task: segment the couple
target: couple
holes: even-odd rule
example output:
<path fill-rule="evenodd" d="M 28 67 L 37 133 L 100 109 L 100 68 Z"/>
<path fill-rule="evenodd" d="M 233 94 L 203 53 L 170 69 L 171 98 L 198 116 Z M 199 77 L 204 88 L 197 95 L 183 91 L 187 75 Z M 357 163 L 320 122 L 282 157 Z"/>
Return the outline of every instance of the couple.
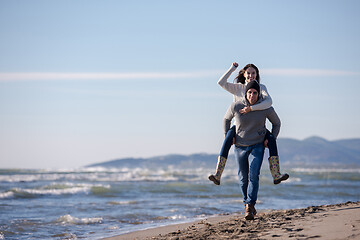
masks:
<path fill-rule="evenodd" d="M 289 178 L 289 174 L 281 174 L 276 142 L 276 138 L 280 130 L 281 121 L 272 106 L 272 100 L 265 86 L 260 83 L 260 77 L 258 68 L 252 64 L 246 65 L 239 73 L 235 80 L 236 83 L 230 83 L 226 81 L 239 65 L 235 61 L 228 71 L 219 79 L 218 84 L 226 90 L 234 95 L 234 101 L 230 106 L 225 115 L 224 122 L 225 139 L 219 156 L 215 175 L 209 175 L 209 180 L 213 181 L 216 185 L 220 185 L 220 178 L 225 166 L 231 145 L 235 144 L 235 158 L 238 164 L 239 170 L 238 172 L 241 190 L 246 208 L 245 215 L 246 220 L 252 220 L 256 214 L 255 206 L 259 187 L 259 178 L 265 147 L 269 147 L 269 162 L 270 170 L 273 176 L 274 184 L 278 184 L 283 181 Z M 271 132 L 267 131 L 265 124 L 267 118 L 272 124 L 272 128 Z M 235 126 L 230 128 L 232 118 L 235 119 Z"/>

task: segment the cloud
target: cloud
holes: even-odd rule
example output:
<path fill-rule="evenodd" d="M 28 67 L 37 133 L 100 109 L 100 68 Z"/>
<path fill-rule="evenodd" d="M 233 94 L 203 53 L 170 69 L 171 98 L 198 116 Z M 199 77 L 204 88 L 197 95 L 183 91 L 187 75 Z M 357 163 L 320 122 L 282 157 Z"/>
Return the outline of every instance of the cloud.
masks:
<path fill-rule="evenodd" d="M 75 73 L 53 72 L 39 72 L 17 73 L 0 73 L 0 81 L 33 81 L 40 80 L 44 81 L 51 80 L 118 80 L 141 79 L 180 79 L 178 78 L 186 79 L 206 77 L 213 76 L 219 74 L 219 71 L 210 70 L 210 71 L 183 72 L 158 72 L 136 73 L 85 73 Z"/>
<path fill-rule="evenodd" d="M 119 73 L 93 73 L 89 72 L 77 73 L 55 72 L 24 72 L 0 73 L 0 82 L 21 81 L 37 81 L 60 80 L 119 80 L 142 79 L 189 79 L 209 77 L 219 78 L 224 72 L 224 70 L 204 70 L 202 71 L 176 72 L 147 72 L 141 73 L 137 72 Z M 311 69 L 261 69 L 261 75 L 282 76 L 292 77 L 301 76 L 309 77 L 313 76 L 317 77 L 338 76 L 360 76 L 360 72 L 343 71 L 335 70 Z"/>
<path fill-rule="evenodd" d="M 281 76 L 297 77 L 298 76 L 310 77 L 314 76 L 319 77 L 340 76 L 360 76 L 360 72 L 343 71 L 335 70 L 314 69 L 297 69 L 293 68 L 295 69 L 264 69 L 260 70 L 262 75 Z"/>

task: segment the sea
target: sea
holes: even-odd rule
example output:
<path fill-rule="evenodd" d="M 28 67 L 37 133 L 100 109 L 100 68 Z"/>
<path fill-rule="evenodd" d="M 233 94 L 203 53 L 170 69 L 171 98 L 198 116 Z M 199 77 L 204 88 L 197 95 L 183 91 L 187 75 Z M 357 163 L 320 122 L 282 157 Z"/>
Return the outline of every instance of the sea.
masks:
<path fill-rule="evenodd" d="M 203 167 L 179 168 L 175 166 L 168 166 L 153 168 L 107 168 L 51 169 L 0 169 L 0 239 L 99 239 L 118 235 L 134 231 L 178 223 L 188 222 L 213 216 L 238 213 L 243 215 L 244 207 L 240 191 L 236 167 L 226 167 L 219 187 L 208 180 L 208 175 L 214 172 L 216 161 L 213 166 Z M 278 185 L 274 185 L 268 168 L 268 163 L 264 163 L 261 172 L 259 193 L 256 209 L 261 210 L 300 208 L 317 205 L 332 204 L 360 200 L 360 167 L 344 168 L 334 167 L 284 168 L 290 175 L 289 180 Z"/>

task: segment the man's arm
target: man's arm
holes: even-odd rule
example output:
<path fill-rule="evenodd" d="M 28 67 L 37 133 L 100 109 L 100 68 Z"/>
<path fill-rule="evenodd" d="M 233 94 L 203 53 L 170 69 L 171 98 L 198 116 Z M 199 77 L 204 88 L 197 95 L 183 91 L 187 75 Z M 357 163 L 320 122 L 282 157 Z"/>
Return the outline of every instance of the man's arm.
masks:
<path fill-rule="evenodd" d="M 271 108 L 268 110 L 268 114 L 267 117 L 272 124 L 272 134 L 273 134 L 276 139 L 280 131 L 281 123 L 280 119 L 274 109 L 275 108 Z"/>
<path fill-rule="evenodd" d="M 232 118 L 233 120 L 234 114 L 234 103 L 232 103 L 229 107 L 224 117 L 223 124 L 224 134 L 226 135 L 227 132 L 230 128 Z"/>

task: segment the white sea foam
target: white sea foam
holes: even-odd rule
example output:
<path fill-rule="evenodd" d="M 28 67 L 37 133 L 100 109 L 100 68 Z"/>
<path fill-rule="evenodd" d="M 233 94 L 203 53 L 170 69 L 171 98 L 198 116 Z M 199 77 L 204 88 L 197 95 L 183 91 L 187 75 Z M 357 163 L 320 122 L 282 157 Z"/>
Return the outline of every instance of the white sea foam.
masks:
<path fill-rule="evenodd" d="M 298 177 L 291 177 L 287 180 L 280 183 L 283 184 L 288 184 L 297 182 L 298 183 L 302 181 L 302 179 Z"/>
<path fill-rule="evenodd" d="M 73 188 L 59 189 L 54 189 L 36 190 L 31 190 L 30 193 L 39 194 L 48 194 L 55 195 L 70 194 L 74 194 L 82 192 L 89 192 L 90 188 L 88 187 L 71 187 Z"/>
<path fill-rule="evenodd" d="M 109 169 L 100 167 L 94 168 L 75 169 L 49 170 L 40 170 L 17 172 L 14 174 L 7 173 L 0 175 L 0 182 L 16 183 L 19 182 L 61 182 L 59 181 L 68 182 L 78 181 L 87 182 L 121 182 L 160 181 L 164 182 L 173 181 L 189 182 L 203 181 L 207 179 L 208 174 L 215 170 L 211 168 L 190 168 L 185 170 L 177 168 L 174 166 L 155 169 L 133 168 L 113 168 Z M 302 173 L 315 173 L 313 174 L 330 172 L 341 173 L 360 173 L 360 168 L 355 168 L 351 169 L 345 168 L 294 168 L 290 171 Z M 236 171 L 232 171 L 230 168 L 223 173 L 223 178 L 232 181 L 237 181 Z M 74 191 L 79 191 L 79 189 L 74 189 Z"/>
<path fill-rule="evenodd" d="M 135 201 L 109 201 L 111 202 L 107 202 L 107 204 L 112 205 L 127 205 L 136 204 L 139 202 Z"/>
<path fill-rule="evenodd" d="M 0 199 L 12 198 L 14 196 L 14 192 L 12 191 L 8 191 L 0 193 Z"/>
<path fill-rule="evenodd" d="M 310 173 L 360 173 L 360 168 L 292 168 L 294 169 L 290 169 L 295 172 Z"/>
<path fill-rule="evenodd" d="M 99 188 L 110 189 L 110 185 L 92 184 L 85 184 L 65 183 L 59 183 L 55 184 L 52 184 L 48 185 L 38 188 L 13 188 L 8 191 L 1 193 L 0 194 L 0 199 L 11 198 L 17 195 L 62 195 L 71 194 L 84 193 L 88 193 L 93 189 Z"/>
<path fill-rule="evenodd" d="M 71 187 L 73 188 L 59 189 L 27 189 L 15 188 L 12 190 L 16 193 L 24 193 L 32 195 L 57 195 L 70 194 L 74 194 L 82 192 L 89 192 L 90 188 L 88 187 Z"/>
<path fill-rule="evenodd" d="M 159 169 L 128 168 L 114 169 L 106 169 L 102 168 L 90 169 L 84 169 L 76 171 L 68 172 L 64 170 L 60 170 L 53 172 L 43 170 L 41 171 L 32 171 L 27 173 L 25 172 L 21 174 L 6 174 L 0 175 L 0 182 L 26 182 L 49 181 L 105 181 L 109 182 L 128 181 L 176 181 L 180 179 L 187 179 L 194 181 L 202 180 L 203 176 L 207 175 L 210 170 L 198 169 L 189 169 L 185 171 L 170 167 L 169 168 Z"/>
<path fill-rule="evenodd" d="M 56 220 L 55 222 L 62 224 L 74 224 L 78 225 L 87 224 L 92 224 L 101 223 L 103 222 L 103 218 L 99 217 L 89 218 L 77 218 L 72 216 L 68 214 L 63 216 L 62 216 L 57 219 Z"/>
<path fill-rule="evenodd" d="M 108 227 L 107 228 L 107 229 L 112 230 L 117 230 L 121 228 L 118 226 L 110 226 Z"/>
<path fill-rule="evenodd" d="M 180 220 L 187 219 L 187 217 L 183 215 L 175 215 L 168 217 L 173 220 Z"/>

